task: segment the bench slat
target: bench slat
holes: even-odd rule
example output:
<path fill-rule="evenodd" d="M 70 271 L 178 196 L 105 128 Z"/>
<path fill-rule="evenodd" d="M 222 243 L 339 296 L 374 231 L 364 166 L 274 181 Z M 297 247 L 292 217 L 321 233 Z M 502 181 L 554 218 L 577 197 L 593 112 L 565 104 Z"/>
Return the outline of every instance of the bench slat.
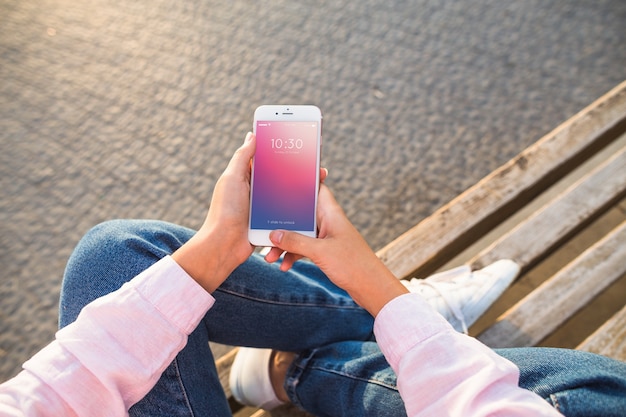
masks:
<path fill-rule="evenodd" d="M 495 348 L 527 346 L 533 346 L 537 344 L 612 283 L 622 276 L 626 271 L 626 222 L 624 222 L 607 236 L 588 249 L 573 261 L 506 312 L 494 324 L 479 335 L 478 339 L 487 345 Z"/>
<path fill-rule="evenodd" d="M 626 172 L 626 148 L 622 148 L 617 154 L 570 187 L 523 222 L 480 253 L 470 261 L 473 269 L 479 269 L 499 259 L 513 259 L 521 266 L 523 271 L 530 268 L 550 254 L 552 250 L 586 226 L 626 194 L 626 182 L 623 177 Z"/>
<path fill-rule="evenodd" d="M 623 82 L 592 104 L 548 134 L 507 163 L 389 244 L 379 251 L 378 255 L 399 279 L 418 275 L 423 276 L 432 272 L 484 235 L 506 217 L 576 167 L 581 161 L 590 157 L 626 130 L 626 82 Z"/>
<path fill-rule="evenodd" d="M 595 353 L 611 357 L 626 362 L 626 306 L 625 306 L 603 325 L 599 328 L 576 348 L 576 349 Z"/>

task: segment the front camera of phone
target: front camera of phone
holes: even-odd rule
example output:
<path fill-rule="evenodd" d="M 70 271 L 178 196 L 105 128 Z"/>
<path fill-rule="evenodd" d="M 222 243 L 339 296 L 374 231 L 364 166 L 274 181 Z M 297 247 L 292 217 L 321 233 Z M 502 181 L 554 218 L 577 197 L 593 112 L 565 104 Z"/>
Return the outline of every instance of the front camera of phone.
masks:
<path fill-rule="evenodd" d="M 274 113 L 277 115 L 278 115 L 278 112 Z"/>

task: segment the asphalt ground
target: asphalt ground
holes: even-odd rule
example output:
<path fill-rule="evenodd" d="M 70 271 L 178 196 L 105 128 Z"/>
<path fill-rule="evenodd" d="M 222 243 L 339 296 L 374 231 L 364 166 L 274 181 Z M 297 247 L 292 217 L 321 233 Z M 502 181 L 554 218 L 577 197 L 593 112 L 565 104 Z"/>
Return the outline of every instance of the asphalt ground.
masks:
<path fill-rule="evenodd" d="M 139 0 L 131 2 L 116 0 L 0 0 L 0 382 L 16 374 L 24 361 L 54 338 L 60 286 L 65 263 L 80 236 L 101 221 L 117 218 L 155 218 L 197 228 L 203 220 L 214 183 L 251 126 L 254 109 L 261 104 L 316 104 L 324 113 L 323 165 L 331 171 L 327 181 L 350 217 L 374 249 L 378 249 L 623 80 L 626 73 L 626 2 L 620 0 L 514 1 L 507 0 L 429 1 L 287 1 Z"/>

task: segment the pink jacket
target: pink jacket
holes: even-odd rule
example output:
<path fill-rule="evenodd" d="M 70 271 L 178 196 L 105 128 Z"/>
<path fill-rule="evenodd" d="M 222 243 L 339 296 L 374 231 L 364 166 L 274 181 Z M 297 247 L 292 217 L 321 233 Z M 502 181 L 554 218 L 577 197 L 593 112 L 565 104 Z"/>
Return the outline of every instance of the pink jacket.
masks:
<path fill-rule="evenodd" d="M 96 300 L 84 308 L 76 322 L 59 331 L 55 340 L 23 365 L 24 370 L 12 379 L 0 385 L 0 416 L 122 416 L 154 386 L 163 371 L 185 345 L 187 338 L 214 302 L 213 297 L 207 293 L 170 258 L 166 257 L 115 292 Z M 390 302 L 377 317 L 375 327 L 378 343 L 398 376 L 398 385 L 410 416 L 427 415 L 480 416 L 484 415 L 529 416 L 560 415 L 546 402 L 531 392 L 518 388 L 518 371 L 516 367 L 473 339 L 456 332 L 417 295 L 405 295 Z"/>

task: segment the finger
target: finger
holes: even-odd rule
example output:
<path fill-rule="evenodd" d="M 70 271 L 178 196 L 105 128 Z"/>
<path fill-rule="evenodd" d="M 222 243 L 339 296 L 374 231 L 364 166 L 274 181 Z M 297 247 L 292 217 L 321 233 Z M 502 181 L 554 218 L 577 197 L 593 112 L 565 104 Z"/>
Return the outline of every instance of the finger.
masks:
<path fill-rule="evenodd" d="M 328 176 L 328 169 L 324 168 L 320 168 L 320 183 L 323 183 Z"/>
<path fill-rule="evenodd" d="M 294 265 L 296 261 L 302 258 L 301 256 L 291 253 L 286 253 L 280 266 L 280 270 L 284 272 L 288 271 Z"/>
<path fill-rule="evenodd" d="M 318 204 L 317 208 L 318 224 L 321 224 L 324 218 L 334 212 L 342 213 L 343 211 L 330 190 L 325 184 L 321 184 L 318 196 Z"/>
<path fill-rule="evenodd" d="M 226 171 L 232 170 L 233 172 L 246 174 L 249 172 L 250 162 L 255 153 L 256 145 L 256 139 L 254 135 L 250 132 L 247 133 L 244 143 L 236 150 L 227 167 Z"/>
<path fill-rule="evenodd" d="M 273 263 L 277 261 L 282 255 L 284 252 L 283 250 L 276 247 L 272 247 L 265 257 L 265 261 L 269 263 Z"/>
<path fill-rule="evenodd" d="M 284 263 L 286 267 L 285 270 L 286 270 L 290 269 L 296 262 L 303 258 L 303 256 L 296 254 L 287 252 L 284 257 L 283 260 L 283 265 Z"/>
<path fill-rule="evenodd" d="M 336 206 L 338 206 L 338 204 L 332 192 L 326 184 L 322 184 L 320 187 L 320 191 L 319 192 L 320 196 L 324 201 Z"/>

